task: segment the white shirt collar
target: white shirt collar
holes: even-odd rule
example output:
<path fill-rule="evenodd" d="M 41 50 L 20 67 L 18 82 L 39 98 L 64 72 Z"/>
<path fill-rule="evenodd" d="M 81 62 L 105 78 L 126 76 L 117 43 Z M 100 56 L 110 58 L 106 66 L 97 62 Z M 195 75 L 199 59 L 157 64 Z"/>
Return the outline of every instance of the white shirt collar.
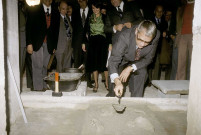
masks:
<path fill-rule="evenodd" d="M 47 8 L 49 8 L 49 14 L 51 14 L 51 6 L 47 7 L 44 3 L 43 6 L 45 13 L 47 12 Z"/>
<path fill-rule="evenodd" d="M 119 7 L 122 11 L 123 13 L 123 10 L 124 2 L 122 1 L 119 6 Z M 115 8 L 118 10 L 118 7 Z"/>
<path fill-rule="evenodd" d="M 157 18 L 155 15 L 155 20 L 158 21 L 158 19 L 161 23 L 161 18 Z"/>
<path fill-rule="evenodd" d="M 68 16 L 70 21 L 71 21 L 71 16 Z"/>
<path fill-rule="evenodd" d="M 64 19 L 65 15 L 64 17 L 62 14 L 60 14 L 63 19 Z"/>
<path fill-rule="evenodd" d="M 88 6 L 85 8 L 85 17 L 87 17 L 89 9 Z M 82 16 L 83 9 L 81 7 L 80 10 L 80 15 Z"/>

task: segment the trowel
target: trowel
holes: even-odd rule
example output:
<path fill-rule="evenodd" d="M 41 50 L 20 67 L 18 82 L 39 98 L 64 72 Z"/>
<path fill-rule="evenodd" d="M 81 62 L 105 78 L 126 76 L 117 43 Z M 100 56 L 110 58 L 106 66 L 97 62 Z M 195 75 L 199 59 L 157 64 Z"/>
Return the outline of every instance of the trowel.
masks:
<path fill-rule="evenodd" d="M 124 113 L 124 112 L 126 108 L 126 106 L 125 105 L 121 105 L 121 99 L 122 97 L 121 96 L 117 96 L 118 100 L 118 104 L 114 104 L 112 105 L 116 112 L 121 114 Z"/>

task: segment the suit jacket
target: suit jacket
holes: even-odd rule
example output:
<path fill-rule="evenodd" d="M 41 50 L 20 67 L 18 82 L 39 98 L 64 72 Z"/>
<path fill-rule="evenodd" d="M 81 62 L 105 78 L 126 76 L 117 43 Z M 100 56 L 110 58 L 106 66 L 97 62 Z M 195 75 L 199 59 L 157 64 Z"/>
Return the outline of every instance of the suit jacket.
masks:
<path fill-rule="evenodd" d="M 66 48 L 68 48 L 67 50 L 71 49 L 72 38 L 67 38 L 66 30 L 63 18 L 59 15 L 60 16 L 59 19 L 60 20 L 59 23 L 60 21 L 59 26 L 59 31 L 57 35 L 58 35 L 57 51 L 55 52 L 59 53 L 63 53 Z M 71 33 L 73 32 L 71 24 L 68 18 L 67 19 L 70 29 Z"/>
<path fill-rule="evenodd" d="M 109 72 L 110 74 L 117 73 L 118 73 L 118 68 L 121 66 L 128 64 L 135 64 L 137 68 L 137 70 L 139 70 L 143 68 L 145 68 L 152 62 L 154 55 L 155 57 L 155 52 L 157 47 L 160 34 L 160 33 L 158 30 L 155 37 L 149 45 L 143 48 L 142 49 L 140 53 L 140 58 L 137 62 L 135 59 L 136 45 L 136 41 L 135 30 L 137 26 L 136 26 L 129 29 L 127 29 L 121 32 L 120 32 L 118 40 L 113 46 L 111 57 L 109 59 L 109 68 L 108 66 Z"/>
<path fill-rule="evenodd" d="M 163 33 L 163 32 L 167 30 L 168 26 L 167 22 L 165 20 L 163 16 L 161 19 L 161 20 L 160 24 L 157 24 L 155 17 L 154 15 L 151 20 L 155 23 L 157 28 L 160 32 L 161 36 Z"/>
<path fill-rule="evenodd" d="M 156 16 L 152 17 L 152 19 L 151 20 L 155 23 L 157 28 L 160 32 L 160 36 L 157 49 L 157 53 L 159 53 L 160 55 L 161 51 L 162 43 L 163 35 L 162 37 L 163 32 L 166 32 L 168 25 L 164 18 L 162 16 L 160 24 L 157 24 L 155 17 Z M 155 62 L 156 58 L 156 56 L 154 60 Z"/>
<path fill-rule="evenodd" d="M 77 11 L 76 9 L 74 13 L 73 11 L 72 18 L 72 22 L 73 32 L 74 30 L 73 34 L 72 45 L 74 49 L 76 48 L 80 48 L 81 50 L 81 45 L 85 40 L 86 37 L 87 39 L 88 32 L 87 34 L 89 27 L 89 17 L 90 17 L 92 13 L 92 9 L 91 11 L 90 7 L 86 18 L 84 27 L 83 28 L 82 22 L 82 18 L 80 14 L 80 7 Z"/>
<path fill-rule="evenodd" d="M 143 19 L 142 15 L 140 11 L 140 10 L 136 4 L 137 3 L 132 2 L 126 3 L 128 2 L 124 2 L 122 17 L 120 15 L 116 8 L 117 7 L 112 6 L 108 9 L 107 13 L 106 22 L 105 20 L 105 25 L 104 29 L 106 33 L 114 33 L 113 30 L 113 26 L 119 24 L 123 24 L 127 22 L 131 22 L 134 25 L 136 25 L 140 23 Z"/>
<path fill-rule="evenodd" d="M 33 48 L 34 51 L 38 51 L 41 47 L 45 38 L 46 35 L 47 37 L 47 43 L 48 51 L 51 55 L 53 52 L 53 51 L 56 47 L 57 42 L 57 38 L 55 36 L 55 32 L 58 28 L 58 21 L 56 18 L 56 12 L 57 12 L 53 5 L 51 5 L 51 23 L 49 28 L 47 30 L 46 18 L 44 9 L 42 4 L 40 4 L 40 5 L 32 7 L 29 9 L 27 17 L 26 30 L 26 45 L 32 44 Z"/>

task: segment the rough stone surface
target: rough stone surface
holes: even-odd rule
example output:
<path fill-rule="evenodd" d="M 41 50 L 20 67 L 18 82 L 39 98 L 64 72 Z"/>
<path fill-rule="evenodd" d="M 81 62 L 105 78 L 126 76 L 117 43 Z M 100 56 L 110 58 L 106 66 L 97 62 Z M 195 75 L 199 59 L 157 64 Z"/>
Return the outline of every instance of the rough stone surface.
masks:
<path fill-rule="evenodd" d="M 0 135 L 4 135 L 8 134 L 6 132 L 6 106 L 5 89 L 5 66 L 4 68 L 5 63 L 4 54 L 5 56 L 4 51 L 4 41 L 3 36 L 4 38 L 3 20 L 1 19 L 0 22 L 0 49 L 1 47 L 0 52 L 0 76 L 1 74 L 0 79 Z M 0 18 L 2 18 L 3 18 L 3 11 L 2 0 L 0 3 Z"/>
<path fill-rule="evenodd" d="M 201 56 L 201 31 L 196 31 L 196 28 L 199 27 L 200 29 L 201 25 L 201 18 L 200 20 L 201 12 L 201 1 L 199 0 L 195 0 L 194 14 L 193 27 L 193 34 L 194 32 L 193 39 L 193 49 L 192 53 L 191 70 L 191 74 L 190 79 L 191 77 L 190 84 L 189 96 L 188 111 L 187 120 L 188 122 L 187 135 L 201 135 L 201 81 L 200 83 L 201 77 L 201 64 L 200 60 Z"/>
<path fill-rule="evenodd" d="M 20 77 L 19 62 L 19 40 L 18 17 L 18 1 L 16 0 L 6 0 L 5 3 L 4 7 L 5 9 L 5 15 L 4 21 L 5 27 L 4 25 L 5 31 L 5 38 L 4 38 L 6 50 L 7 58 L 6 57 L 6 61 L 8 57 L 11 64 L 11 67 L 14 75 L 17 86 L 17 87 L 20 88 Z M 17 98 L 16 97 L 15 88 L 15 84 L 11 78 L 11 74 L 9 70 L 8 69 L 7 76 L 6 74 L 8 82 L 7 83 L 8 86 L 6 91 L 9 93 L 7 93 L 8 97 L 8 106 L 7 110 L 8 116 L 8 120 L 10 123 L 14 123 L 19 114 L 20 116 L 21 114 Z M 19 91 L 20 93 L 20 89 L 19 89 Z"/>
<path fill-rule="evenodd" d="M 153 80 L 152 83 L 154 86 L 160 90 L 165 94 L 188 94 L 189 88 L 189 80 Z"/>

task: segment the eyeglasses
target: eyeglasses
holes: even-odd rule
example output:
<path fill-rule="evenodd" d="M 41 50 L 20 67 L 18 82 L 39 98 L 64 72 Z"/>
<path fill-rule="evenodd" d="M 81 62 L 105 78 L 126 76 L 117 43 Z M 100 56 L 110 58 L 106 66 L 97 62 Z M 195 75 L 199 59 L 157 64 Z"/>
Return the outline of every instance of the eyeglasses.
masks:
<path fill-rule="evenodd" d="M 137 35 L 137 40 L 146 44 L 147 45 L 151 43 L 151 41 L 145 41 L 139 37 L 138 32 Z"/>

